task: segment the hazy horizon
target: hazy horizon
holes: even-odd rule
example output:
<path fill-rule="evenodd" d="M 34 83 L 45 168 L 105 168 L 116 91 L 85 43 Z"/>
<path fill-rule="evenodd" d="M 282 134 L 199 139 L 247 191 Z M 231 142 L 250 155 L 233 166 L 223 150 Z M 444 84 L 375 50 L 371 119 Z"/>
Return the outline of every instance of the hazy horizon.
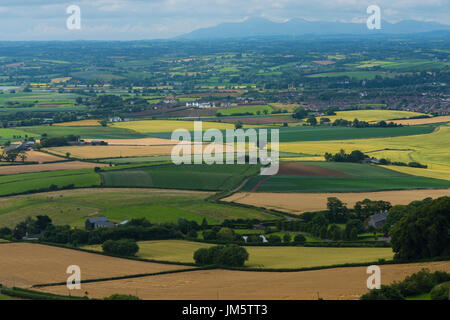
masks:
<path fill-rule="evenodd" d="M 168 39 L 202 28 L 211 27 L 226 22 L 240 22 L 250 18 L 260 17 L 277 22 L 283 22 L 295 18 L 316 21 L 365 22 L 368 16 L 365 9 L 372 4 L 380 6 L 382 19 L 393 23 L 404 20 L 414 20 L 450 24 L 450 0 L 434 0 L 425 2 L 416 0 L 402 1 L 368 1 L 342 0 L 338 1 L 326 0 L 314 3 L 304 0 L 257 0 L 243 2 L 235 0 L 224 1 L 220 0 L 149 0 L 83 0 L 66 2 L 57 0 L 3 0 L 0 4 L 0 41 L 7 40 L 25 41 L 30 40 L 139 40 Z M 78 5 L 81 10 L 81 30 L 67 30 L 66 21 L 69 16 L 65 10 L 71 5 Z"/>

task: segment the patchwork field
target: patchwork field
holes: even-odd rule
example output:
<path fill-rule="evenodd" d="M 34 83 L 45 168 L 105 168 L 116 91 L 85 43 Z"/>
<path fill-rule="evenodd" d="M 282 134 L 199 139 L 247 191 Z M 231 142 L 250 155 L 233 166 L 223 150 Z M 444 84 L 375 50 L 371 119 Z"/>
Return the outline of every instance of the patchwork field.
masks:
<path fill-rule="evenodd" d="M 327 197 L 337 197 L 349 207 L 353 207 L 355 203 L 364 199 L 389 201 L 392 205 L 403 204 L 408 204 L 413 201 L 424 199 L 428 197 L 436 198 L 444 196 L 450 196 L 450 189 L 432 189 L 428 190 L 413 190 L 391 191 L 372 192 L 350 193 L 265 193 L 261 192 L 253 193 L 236 193 L 222 200 L 229 201 L 261 207 L 269 208 L 296 214 L 307 212 L 326 210 Z"/>
<path fill-rule="evenodd" d="M 183 218 L 201 223 L 204 217 L 211 224 L 217 224 L 226 219 L 233 219 L 244 218 L 264 220 L 273 220 L 279 218 L 259 210 L 207 202 L 203 200 L 213 193 L 182 190 L 147 189 L 105 188 L 96 188 L 94 189 L 76 189 L 0 198 L 0 227 L 14 228 L 18 223 L 24 220 L 29 216 L 34 217 L 38 215 L 48 215 L 55 225 L 70 225 L 74 227 L 84 227 L 85 220 L 90 217 L 105 216 L 111 221 L 118 222 L 135 218 L 146 218 L 154 223 L 171 222 L 177 223 L 179 218 Z"/>
<path fill-rule="evenodd" d="M 283 273 L 271 272 L 252 272 L 221 270 L 205 270 L 155 276 L 142 278 L 82 284 L 82 290 L 71 294 L 84 295 L 84 291 L 88 291 L 90 297 L 103 297 L 118 293 L 138 295 L 142 299 L 156 300 L 160 299 L 191 300 L 267 300 L 272 299 L 281 300 L 294 299 L 317 300 L 319 296 L 326 300 L 357 299 L 368 290 L 366 284 L 367 278 L 366 267 L 353 267 L 297 272 L 287 272 Z M 433 262 L 431 263 L 417 263 L 380 266 L 382 275 L 382 284 L 389 284 L 394 281 L 399 281 L 411 274 L 419 271 L 423 268 L 427 268 L 431 271 L 440 270 L 450 272 L 450 262 Z M 66 293 L 66 286 L 44 287 L 42 291 L 54 293 Z"/>
<path fill-rule="evenodd" d="M 433 133 L 416 135 L 413 137 L 409 136 L 385 138 L 363 139 L 343 140 L 299 142 L 280 143 L 280 151 L 303 153 L 314 155 L 324 155 L 325 152 L 336 153 L 343 149 L 348 152 L 355 150 L 359 150 L 377 158 L 382 158 L 385 151 L 389 152 L 388 159 L 392 161 L 416 161 L 429 166 L 430 169 L 450 171 L 450 159 L 447 154 L 450 154 L 450 126 L 446 125 L 442 125 L 436 129 Z"/>
<path fill-rule="evenodd" d="M 7 286 L 30 287 L 36 284 L 62 282 L 66 281 L 68 276 L 66 272 L 67 267 L 71 265 L 76 265 L 80 266 L 82 279 L 91 279 L 113 277 L 146 273 L 153 273 L 165 271 L 192 268 L 183 266 L 159 264 L 122 259 L 73 250 L 37 244 L 23 243 L 9 243 L 5 244 L 0 244 L 0 251 L 2 270 L 0 277 L 0 283 Z M 64 293 L 67 294 L 67 287 Z"/>
<path fill-rule="evenodd" d="M 293 269 L 351 263 L 356 263 L 375 262 L 379 259 L 392 260 L 393 253 L 391 248 L 331 248 L 309 247 L 256 247 L 250 246 L 246 248 L 249 253 L 250 258 L 244 266 L 252 268 L 286 268 Z M 138 257 L 149 259 L 188 263 L 194 263 L 193 254 L 197 249 L 213 246 L 208 244 L 178 240 L 165 240 L 161 241 L 149 241 L 139 242 L 140 251 L 138 253 Z M 88 249 L 101 251 L 101 246 L 87 246 Z"/>

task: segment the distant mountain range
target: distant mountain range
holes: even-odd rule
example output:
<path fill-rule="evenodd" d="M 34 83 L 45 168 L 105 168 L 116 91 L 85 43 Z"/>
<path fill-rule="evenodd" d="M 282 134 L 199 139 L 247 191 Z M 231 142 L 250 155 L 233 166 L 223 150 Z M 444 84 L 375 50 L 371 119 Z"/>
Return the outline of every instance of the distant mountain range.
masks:
<path fill-rule="evenodd" d="M 433 22 L 427 22 L 411 20 L 407 20 L 396 23 L 392 23 L 382 20 L 380 30 L 369 30 L 365 23 L 346 23 L 340 22 L 310 21 L 295 18 L 283 23 L 274 22 L 263 18 L 251 18 L 242 22 L 232 23 L 223 23 L 213 27 L 199 29 L 189 33 L 176 37 L 176 39 L 206 39 L 262 37 L 269 36 L 290 36 L 313 35 L 357 35 L 380 34 L 409 34 L 439 31 L 450 31 L 450 25 L 446 25 Z"/>

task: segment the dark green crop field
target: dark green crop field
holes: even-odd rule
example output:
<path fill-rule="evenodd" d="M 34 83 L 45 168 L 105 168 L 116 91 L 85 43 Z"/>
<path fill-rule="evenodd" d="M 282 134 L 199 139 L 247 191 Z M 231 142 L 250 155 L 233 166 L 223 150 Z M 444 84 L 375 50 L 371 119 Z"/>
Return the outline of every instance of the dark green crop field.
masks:
<path fill-rule="evenodd" d="M 337 171 L 348 175 L 348 177 L 318 176 L 289 176 L 277 175 L 269 178 L 261 176 L 252 178 L 244 187 L 242 191 L 275 192 L 359 192 L 389 190 L 410 189 L 450 188 L 450 181 L 422 177 L 409 175 L 366 164 L 348 163 L 320 162 L 303 162 L 301 163 Z M 253 189 L 260 183 L 256 190 Z"/>
<path fill-rule="evenodd" d="M 216 191 L 232 189 L 236 187 L 248 176 L 255 174 L 259 170 L 259 166 L 253 165 L 165 165 L 161 166 L 151 166 L 139 168 L 132 168 L 124 170 L 111 170 L 101 173 L 103 185 L 107 187 L 151 187 L 175 189 L 200 190 Z"/>

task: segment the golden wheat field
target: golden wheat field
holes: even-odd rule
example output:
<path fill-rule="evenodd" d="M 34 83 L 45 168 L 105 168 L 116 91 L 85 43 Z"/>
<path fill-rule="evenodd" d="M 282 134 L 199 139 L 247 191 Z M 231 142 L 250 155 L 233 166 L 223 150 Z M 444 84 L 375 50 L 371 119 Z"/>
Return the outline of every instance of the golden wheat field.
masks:
<path fill-rule="evenodd" d="M 64 160 L 63 158 L 49 154 L 42 152 L 36 151 L 32 150 L 34 151 L 27 151 L 26 154 L 26 161 L 35 161 L 40 163 L 44 162 L 57 161 Z"/>
<path fill-rule="evenodd" d="M 99 120 L 89 119 L 91 120 L 82 120 L 69 122 L 57 123 L 53 124 L 56 126 L 67 127 L 79 127 L 84 126 L 82 127 L 91 126 L 100 126 Z"/>
<path fill-rule="evenodd" d="M 327 197 L 336 197 L 348 205 L 348 207 L 353 207 L 356 202 L 364 199 L 389 201 L 393 205 L 404 204 L 408 204 L 413 201 L 424 199 L 428 197 L 436 198 L 444 196 L 450 196 L 450 189 L 431 189 L 427 190 L 411 190 L 389 191 L 354 193 L 266 193 L 262 192 L 252 193 L 237 193 L 221 200 L 262 207 L 269 208 L 296 214 L 307 212 L 318 211 L 327 209 Z"/>
<path fill-rule="evenodd" d="M 70 153 L 71 158 L 86 159 L 109 158 L 122 157 L 149 156 L 158 155 L 170 155 L 173 146 L 161 145 L 163 146 L 119 146 L 110 145 L 106 146 L 76 146 L 56 147 L 44 149 L 53 154 L 64 156 L 68 153 Z"/>
<path fill-rule="evenodd" d="M 333 299 L 359 299 L 360 296 L 368 291 L 366 284 L 368 276 L 366 267 L 349 267 L 297 272 L 261 272 L 218 270 L 203 270 L 186 272 L 131 279 L 82 284 L 82 290 L 72 291 L 72 295 L 83 295 L 86 290 L 91 298 L 101 298 L 116 293 L 136 295 L 142 299 L 156 300 L 160 299 L 187 300 L 276 300 L 300 299 L 305 300 L 317 300 L 318 296 L 326 300 Z M 419 263 L 388 265 L 381 265 L 381 284 L 389 284 L 395 281 L 403 280 L 406 276 L 419 271 L 423 268 L 427 268 L 431 271 L 440 270 L 450 272 L 450 262 L 441 262 Z M 60 294 L 68 292 L 65 286 L 41 287 L 42 291 Z"/>
<path fill-rule="evenodd" d="M 184 266 L 169 265 L 123 259 L 106 256 L 74 250 L 38 244 L 24 243 L 8 243 L 6 244 L 0 244 L 0 264 L 1 268 L 0 277 L 0 283 L 10 286 L 29 287 L 36 284 L 61 282 L 65 282 L 68 276 L 66 273 L 67 267 L 71 265 L 78 265 L 81 269 L 81 275 L 82 279 L 94 279 L 155 272 L 188 268 Z"/>
<path fill-rule="evenodd" d="M 332 122 L 337 119 L 342 119 L 352 121 L 356 118 L 361 121 L 365 121 L 369 122 L 374 121 L 386 121 L 391 119 L 408 118 L 419 116 L 426 116 L 426 114 L 421 113 L 404 111 L 390 110 L 384 110 L 379 109 L 375 110 L 363 110 L 341 111 L 337 111 L 336 115 L 330 116 L 325 116 L 317 117 L 317 120 L 324 117 L 330 119 Z"/>
<path fill-rule="evenodd" d="M 439 117 L 434 117 L 415 119 L 395 120 L 394 123 L 405 125 L 419 125 L 426 124 L 441 123 L 450 122 L 450 116 L 437 116 Z"/>
<path fill-rule="evenodd" d="M 190 121 L 164 120 L 138 120 L 140 121 L 119 122 L 112 125 L 114 127 L 129 129 L 141 133 L 171 132 L 178 129 L 185 129 L 189 131 L 194 131 L 194 122 Z M 202 122 L 202 130 L 215 129 L 221 130 L 224 129 L 234 129 L 234 125 L 230 124 L 215 122 Z"/>

